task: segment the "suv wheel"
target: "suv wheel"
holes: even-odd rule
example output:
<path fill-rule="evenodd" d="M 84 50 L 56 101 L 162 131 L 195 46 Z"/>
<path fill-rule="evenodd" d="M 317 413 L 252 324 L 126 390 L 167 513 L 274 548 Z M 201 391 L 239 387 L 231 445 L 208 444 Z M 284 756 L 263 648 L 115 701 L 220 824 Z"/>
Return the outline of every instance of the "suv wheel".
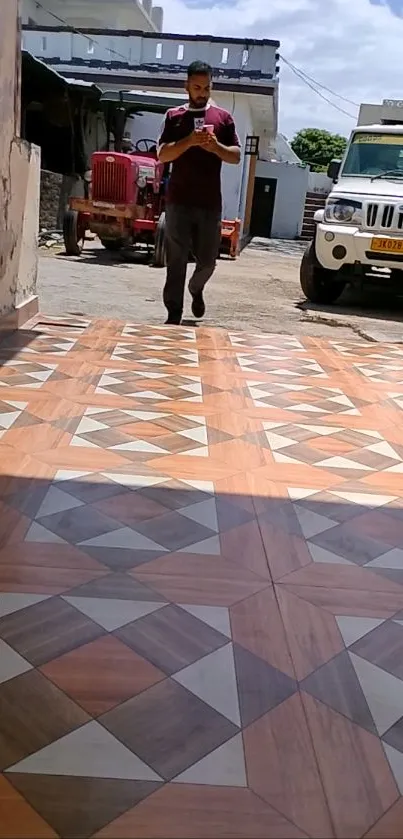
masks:
<path fill-rule="evenodd" d="M 336 301 L 342 293 L 346 285 L 346 281 L 335 278 L 336 272 L 323 268 L 318 261 L 316 255 L 314 242 L 311 242 L 305 252 L 303 256 L 300 268 L 300 284 L 303 292 L 308 300 L 314 303 L 330 304 Z"/>

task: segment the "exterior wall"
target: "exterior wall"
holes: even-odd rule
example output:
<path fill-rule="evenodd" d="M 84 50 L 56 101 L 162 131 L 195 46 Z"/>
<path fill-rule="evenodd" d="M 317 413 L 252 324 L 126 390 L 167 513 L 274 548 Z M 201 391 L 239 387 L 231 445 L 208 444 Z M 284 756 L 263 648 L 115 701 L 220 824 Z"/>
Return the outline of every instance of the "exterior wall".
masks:
<path fill-rule="evenodd" d="M 116 0 L 112 2 L 106 0 L 47 0 L 45 9 L 36 6 L 35 0 L 22 0 L 22 20 L 25 25 L 30 20 L 41 26 L 56 26 L 58 21 L 52 14 L 52 12 L 67 23 L 78 28 L 92 27 L 102 29 L 130 29 L 148 32 L 157 32 L 162 31 L 163 12 L 157 7 L 153 8 L 150 2 L 149 13 L 138 0 Z"/>
<path fill-rule="evenodd" d="M 307 191 L 310 193 L 316 193 L 320 195 L 329 195 L 333 185 L 332 180 L 324 173 L 318 173 L 309 171 L 308 182 L 308 186 Z"/>
<path fill-rule="evenodd" d="M 306 194 L 308 183 L 309 170 L 301 166 L 283 163 L 273 163 L 258 161 L 256 171 L 256 177 L 277 179 L 277 186 L 271 234 L 273 238 L 286 239 L 296 239 L 301 233 Z"/>
<path fill-rule="evenodd" d="M 20 82 L 18 0 L 8 0 L 0 5 L 0 94 L 2 125 L 0 136 L 0 310 L 1 326 L 14 328 L 37 312 L 36 286 L 37 266 L 37 240 L 39 196 L 40 151 L 19 138 L 20 108 Z"/>
<path fill-rule="evenodd" d="M 376 104 L 361 104 L 358 119 L 358 125 L 366 125 L 381 124 L 385 120 L 389 120 L 403 123 L 403 102 L 398 105 Z"/>

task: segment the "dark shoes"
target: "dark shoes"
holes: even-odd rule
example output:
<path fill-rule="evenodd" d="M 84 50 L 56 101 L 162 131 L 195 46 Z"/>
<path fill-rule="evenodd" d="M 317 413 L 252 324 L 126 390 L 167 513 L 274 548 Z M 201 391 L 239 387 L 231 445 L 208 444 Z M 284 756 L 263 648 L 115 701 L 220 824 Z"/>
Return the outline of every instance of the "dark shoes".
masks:
<path fill-rule="evenodd" d="M 192 312 L 195 318 L 198 320 L 204 317 L 205 313 L 205 304 L 202 291 L 192 296 Z"/>
<path fill-rule="evenodd" d="M 180 325 L 182 320 L 182 312 L 173 311 L 169 311 L 167 319 L 165 323 L 167 325 Z"/>

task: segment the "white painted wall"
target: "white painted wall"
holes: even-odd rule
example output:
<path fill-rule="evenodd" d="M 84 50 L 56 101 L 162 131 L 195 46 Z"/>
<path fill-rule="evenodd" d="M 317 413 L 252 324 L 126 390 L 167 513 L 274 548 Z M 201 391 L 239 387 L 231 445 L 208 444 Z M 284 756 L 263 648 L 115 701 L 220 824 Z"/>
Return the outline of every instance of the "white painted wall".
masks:
<path fill-rule="evenodd" d="M 328 195 L 331 190 L 333 185 L 332 180 L 327 177 L 326 173 L 317 173 L 309 171 L 308 182 L 308 192 L 316 193 L 319 195 Z"/>
<path fill-rule="evenodd" d="M 232 219 L 238 217 L 243 218 L 245 206 L 247 181 L 247 177 L 243 177 L 244 167 L 247 174 L 250 159 L 242 155 L 240 166 L 232 166 L 223 164 L 222 175 L 223 209 L 223 218 Z M 252 119 L 247 94 L 231 94 L 219 91 L 214 93 L 214 100 L 217 105 L 224 108 L 233 114 L 242 147 L 245 147 L 246 136 L 253 133 Z M 134 142 L 142 138 L 157 139 L 164 119 L 160 115 L 152 114 L 142 114 L 134 117 L 127 126 L 127 131 L 129 131 Z"/>
<path fill-rule="evenodd" d="M 78 28 L 123 29 L 130 29 L 151 32 L 162 31 L 162 16 L 160 12 L 153 14 L 153 9 L 151 3 L 149 13 L 139 0 L 81 0 L 46 0 L 46 10 L 36 6 L 35 0 L 22 0 L 21 12 L 23 24 L 27 24 L 30 17 L 37 25 L 53 26 L 57 25 L 57 20 L 52 16 L 52 12 L 63 19 L 67 23 Z"/>
<path fill-rule="evenodd" d="M 256 177 L 273 179 L 277 180 L 277 186 L 271 234 L 272 238 L 287 239 L 294 239 L 298 237 L 301 231 L 308 181 L 309 169 L 300 166 L 286 163 L 258 161 L 256 169 Z"/>

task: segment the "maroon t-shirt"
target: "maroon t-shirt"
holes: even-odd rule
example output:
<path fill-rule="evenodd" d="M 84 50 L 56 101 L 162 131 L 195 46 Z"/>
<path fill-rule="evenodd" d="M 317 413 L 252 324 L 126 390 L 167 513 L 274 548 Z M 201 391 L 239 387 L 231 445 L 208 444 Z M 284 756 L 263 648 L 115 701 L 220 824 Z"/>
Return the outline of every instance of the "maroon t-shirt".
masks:
<path fill-rule="evenodd" d="M 220 210 L 222 205 L 221 190 L 221 174 L 222 162 L 216 154 L 206 151 L 199 147 L 192 147 L 173 162 L 168 188 L 167 203 Z M 192 110 L 186 106 L 170 109 L 167 113 L 159 144 L 176 142 L 186 137 L 204 124 L 213 126 L 215 135 L 220 143 L 228 147 L 240 145 L 233 118 L 229 112 L 213 104 L 209 104 L 204 110 Z"/>

